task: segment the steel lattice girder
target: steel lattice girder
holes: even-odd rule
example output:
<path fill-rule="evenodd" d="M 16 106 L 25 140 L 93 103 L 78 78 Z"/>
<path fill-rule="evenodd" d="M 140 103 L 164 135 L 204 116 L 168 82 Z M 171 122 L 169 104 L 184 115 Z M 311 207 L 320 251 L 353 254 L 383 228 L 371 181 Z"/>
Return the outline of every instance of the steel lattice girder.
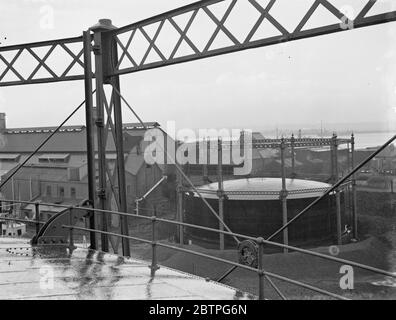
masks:
<path fill-rule="evenodd" d="M 361 11 L 357 14 L 355 20 L 350 20 L 328 0 L 315 0 L 299 21 L 291 33 L 275 18 L 271 15 L 271 11 L 277 0 L 270 0 L 266 7 L 262 7 L 257 0 L 207 0 L 197 2 L 186 6 L 109 32 L 114 36 L 120 50 L 118 62 L 113 68 L 112 73 L 107 76 L 129 73 L 215 56 L 253 48 L 272 45 L 295 40 L 354 29 L 389 22 L 396 20 L 396 11 L 370 16 L 366 16 L 378 0 L 368 0 Z M 230 14 L 238 10 L 236 6 L 238 1 L 243 1 L 250 4 L 260 15 L 258 19 L 242 41 L 239 41 L 226 24 Z M 217 25 L 212 34 L 207 37 L 205 46 L 200 50 L 188 32 L 197 20 L 198 13 L 205 13 L 208 23 Z M 339 21 L 339 23 L 328 25 L 306 30 L 303 29 L 310 21 L 315 12 L 321 6 Z M 180 36 L 170 53 L 166 57 L 157 39 L 164 33 L 164 26 L 166 22 Z M 279 35 L 254 39 L 252 38 L 265 20 L 278 30 Z M 147 40 L 146 47 L 142 59 L 137 60 L 134 56 L 134 52 L 131 48 L 138 33 Z M 233 44 L 218 48 L 211 49 L 215 39 L 221 32 Z M 214 4 L 227 3 L 226 9 L 221 19 L 216 17 L 212 10 Z M 182 27 L 175 22 L 175 18 L 183 15 L 189 17 L 186 26 Z M 192 53 L 176 55 L 183 41 Z M 153 27 L 155 31 L 154 36 L 150 38 L 145 28 Z M 159 60 L 149 62 L 147 58 L 153 52 Z M 126 41 L 121 41 L 120 36 L 127 37 Z M 130 66 L 121 67 L 123 63 Z"/>
<path fill-rule="evenodd" d="M 2 47 L 0 47 L 0 86 L 6 86 L 64 81 L 75 80 L 80 80 L 84 79 L 83 45 L 82 37 L 70 38 L 48 41 Z M 64 67 L 61 72 L 56 73 L 54 69 L 58 66 L 53 65 L 48 62 L 49 58 L 54 56 L 56 48 L 59 48 L 58 53 L 64 61 L 68 59 L 72 61 Z M 16 67 L 16 64 L 27 58 L 34 61 L 37 64 L 31 72 L 26 76 L 21 75 L 23 72 Z M 70 46 L 77 43 L 78 49 L 78 53 L 74 53 Z M 44 69 L 48 75 L 44 76 L 38 75 L 39 69 Z M 13 80 L 4 80 L 8 74 L 18 79 Z M 76 66 L 80 67 L 77 74 L 70 71 Z M 40 58 L 37 50 L 47 52 Z M 5 54 L 13 55 L 13 58 L 6 58 Z"/>
<path fill-rule="evenodd" d="M 350 20 L 327 0 L 315 0 L 292 31 L 288 31 L 270 12 L 277 0 L 269 0 L 266 7 L 261 6 L 258 0 L 203 0 L 118 29 L 107 31 L 119 48 L 119 55 L 115 64 L 108 66 L 106 77 L 161 67 L 249 49 L 266 46 L 343 31 L 396 21 L 396 10 L 376 15 L 366 16 L 379 0 L 368 0 L 354 20 Z M 82 37 L 78 37 L 4 47 L 0 47 L 0 86 L 7 86 L 38 83 L 43 83 L 84 79 Z M 241 42 L 226 24 L 230 14 L 238 13 L 238 2 L 248 3 L 260 16 Z M 206 15 L 208 23 L 215 24 L 215 29 L 206 40 L 205 45 L 201 50 L 195 40 L 189 35 L 189 31 L 197 22 L 197 16 L 202 13 Z M 304 28 L 320 6 L 337 19 L 339 23 L 332 24 L 306 30 Z M 70 63 L 61 74 L 56 74 L 52 65 L 48 65 L 48 61 L 54 54 L 54 50 L 58 47 L 62 48 L 66 58 L 73 58 Z M 178 34 L 178 38 L 169 55 L 164 53 L 158 40 L 166 31 L 164 27 L 166 23 Z M 25 52 L 38 63 L 33 71 L 27 76 L 23 77 L 20 71 L 15 66 Z M 253 39 L 256 32 L 266 20 L 279 32 L 279 35 Z M 146 46 L 142 48 L 145 52 L 140 60 L 134 57 L 133 43 L 138 33 L 147 40 Z M 224 35 L 233 44 L 213 49 L 211 48 L 220 33 Z M 228 5 L 221 19 L 213 13 L 213 5 L 222 3 Z M 176 17 L 191 14 L 186 24 L 183 28 L 177 23 Z M 176 56 L 183 42 L 193 53 Z M 67 45 L 73 43 L 81 43 L 81 52 L 73 53 Z M 41 59 L 34 50 L 43 47 L 49 48 Z M 146 28 L 156 26 L 156 33 L 151 38 Z M 81 67 L 81 72 L 73 75 L 69 72 L 76 65 Z M 158 57 L 158 61 L 151 62 L 148 58 L 153 51 Z M 37 76 L 37 72 L 42 69 L 47 72 L 49 76 L 41 77 Z M 3 80 L 9 73 L 17 79 L 9 81 Z M 14 53 L 13 57 L 6 59 L 5 53 Z M 122 41 L 121 36 L 126 36 L 128 40 Z M 125 67 L 121 66 L 126 63 L 130 65 Z M 349 1 L 345 1 L 346 6 Z"/>

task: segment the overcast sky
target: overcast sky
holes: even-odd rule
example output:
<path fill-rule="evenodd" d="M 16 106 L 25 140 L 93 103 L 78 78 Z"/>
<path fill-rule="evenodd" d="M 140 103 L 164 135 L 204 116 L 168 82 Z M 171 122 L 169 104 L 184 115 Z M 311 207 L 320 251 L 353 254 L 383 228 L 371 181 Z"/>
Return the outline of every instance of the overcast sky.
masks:
<path fill-rule="evenodd" d="M 396 22 L 376 26 L 232 54 L 124 76 L 121 79 L 123 94 L 145 121 L 158 121 L 164 126 L 168 120 L 175 120 L 179 128 L 219 128 L 223 127 L 263 129 L 290 124 L 320 127 L 321 119 L 325 124 L 338 123 L 372 122 L 385 123 L 378 126 L 396 127 Z M 0 0 L 0 41 L 2 46 L 14 44 L 81 35 L 82 31 L 96 23 L 99 18 L 111 18 L 115 26 L 122 26 L 192 2 L 177 0 L 112 0 Z M 64 83 L 0 88 L 0 112 L 7 112 L 8 127 L 52 125 L 58 125 L 84 98 L 84 87 L 82 81 Z M 287 28 L 293 28 L 313 0 L 279 0 L 271 12 Z M 245 9 L 230 16 L 230 27 L 241 32 L 256 22 L 258 11 Z M 367 0 L 332 0 L 331 2 L 351 14 L 356 13 Z M 312 27 L 334 22 L 326 11 L 318 11 L 311 23 Z M 396 9 L 396 1 L 379 1 L 373 14 Z M 52 26 L 48 27 L 43 20 L 48 10 L 53 10 L 54 18 Z M 84 123 L 84 115 L 82 111 L 69 123 L 74 124 Z M 124 122 L 136 121 L 125 109 Z M 204 20 L 201 31 L 205 32 Z"/>

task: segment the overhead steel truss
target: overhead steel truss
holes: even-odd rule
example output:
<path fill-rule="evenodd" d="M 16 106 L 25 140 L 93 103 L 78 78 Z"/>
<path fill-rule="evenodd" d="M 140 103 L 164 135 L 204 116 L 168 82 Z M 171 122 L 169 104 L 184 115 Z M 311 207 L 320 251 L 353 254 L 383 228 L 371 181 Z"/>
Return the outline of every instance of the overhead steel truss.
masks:
<path fill-rule="evenodd" d="M 3 69 L 0 68 L 0 87 L 7 86 L 65 81 L 76 80 L 84 80 L 83 37 L 70 38 L 16 45 L 4 47 L 0 47 L 0 65 Z M 70 63 L 62 70 L 57 72 L 54 67 L 48 61 L 50 57 L 54 55 L 55 49 L 59 49 L 57 54 L 61 54 L 63 59 L 67 61 L 71 59 Z M 17 63 L 25 59 L 32 59 L 36 64 L 31 72 L 24 76 L 22 71 L 18 70 Z M 80 48 L 76 54 L 69 46 L 73 44 L 76 44 Z M 46 51 L 45 55 L 40 57 L 36 50 L 42 50 Z M 73 74 L 71 71 L 75 66 L 79 67 L 79 72 Z M 45 70 L 45 76 L 37 73 L 42 69 Z M 6 57 L 7 54 L 13 57 Z M 8 79 L 8 77 L 15 79 Z"/>
<path fill-rule="evenodd" d="M 352 21 L 328 0 L 314 0 L 291 30 L 281 23 L 272 10 L 278 1 L 269 0 L 264 7 L 261 0 L 204 0 L 119 28 L 114 27 L 107 19 L 102 21 L 79 37 L 0 47 L 0 87 L 74 80 L 85 80 L 89 195 L 92 205 L 96 208 L 104 210 L 111 208 L 110 202 L 114 202 L 119 211 L 126 212 L 125 176 L 119 75 L 126 74 L 225 54 L 338 32 L 396 21 L 396 10 L 374 15 L 367 15 L 379 0 L 369 0 Z M 242 21 L 242 15 L 238 16 L 240 3 L 251 6 L 258 18 L 242 38 L 227 24 L 232 14 Z M 335 17 L 337 23 L 306 29 L 315 13 L 320 7 Z M 199 14 L 206 17 L 206 23 L 214 27 L 213 32 L 209 33 L 205 39 L 195 39 L 190 32 L 194 25 L 205 28 L 198 19 Z M 116 147 L 117 159 L 115 168 L 109 168 L 106 156 L 106 146 L 109 135 L 113 138 Z M 170 29 L 178 36 L 169 51 L 165 52 L 160 41 Z M 277 31 L 279 35 L 257 37 L 257 32 L 264 22 L 269 22 Z M 306 146 L 319 144 L 330 145 L 331 141 L 296 141 L 294 146 Z M 135 56 L 136 38 L 143 38 L 143 54 L 139 58 Z M 63 55 L 62 62 L 70 62 L 60 70 L 53 58 L 55 53 Z M 95 179 L 96 168 L 94 144 L 95 130 L 97 142 L 99 181 Z M 92 85 L 95 77 L 97 115 L 93 116 L 93 106 Z M 279 141 L 259 141 L 256 147 L 262 148 L 270 145 L 279 146 Z M 21 71 L 21 64 L 29 60 L 33 61 L 27 74 L 25 69 Z M 107 250 L 108 240 L 104 232 L 102 236 L 102 250 Z M 120 226 L 123 235 L 127 235 L 127 221 L 121 221 Z M 129 255 L 128 241 L 123 241 L 123 255 Z M 228 44 L 224 42 L 219 46 L 215 44 L 219 36 L 226 37 Z M 214 8 L 219 5 L 224 5 L 224 12 L 219 16 Z M 106 97 L 105 85 L 110 85 L 112 92 L 110 97 Z M 179 17 L 187 17 L 187 23 L 182 25 L 179 21 Z M 91 65 L 92 52 L 95 56 L 94 71 Z M 102 227 L 105 232 L 107 222 L 103 219 Z M 95 228 L 95 221 L 91 218 L 91 229 Z M 154 29 L 154 34 L 150 34 L 149 29 Z M 183 46 L 189 50 L 180 50 Z"/>
<path fill-rule="evenodd" d="M 111 31 L 119 47 L 120 56 L 110 75 L 125 74 L 210 57 L 248 49 L 266 46 L 332 33 L 355 29 L 396 20 L 396 11 L 370 16 L 366 16 L 378 0 L 369 0 L 353 21 L 348 18 L 328 0 L 315 0 L 293 30 L 289 30 L 270 13 L 277 1 L 271 0 L 263 7 L 258 0 L 208 0 L 197 2 L 175 10 Z M 259 16 L 253 26 L 242 39 L 236 35 L 234 30 L 226 25 L 228 19 L 232 13 L 238 13 L 237 3 L 241 1 L 248 2 L 252 8 L 258 11 Z M 195 39 L 189 35 L 189 31 L 197 22 L 199 12 L 207 17 L 206 23 L 216 26 L 213 32 L 203 39 L 205 45 L 200 47 Z M 328 11 L 340 22 L 333 24 L 310 29 L 304 29 L 316 11 L 321 6 Z M 168 29 L 164 31 L 166 23 L 174 32 L 179 33 L 179 37 L 170 53 L 166 56 L 158 40 Z M 136 59 L 131 48 L 139 32 L 147 41 L 145 53 L 140 60 Z M 253 38 L 264 21 L 269 21 L 278 31 L 280 35 Z M 216 39 L 221 33 L 226 36 L 231 44 L 215 48 L 214 44 Z M 227 7 L 221 18 L 215 15 L 212 8 L 218 3 L 224 3 Z M 189 18 L 186 26 L 180 26 L 174 19 L 183 15 Z M 181 53 L 180 48 L 183 42 L 188 46 L 190 53 Z M 151 26 L 156 30 L 154 36 L 150 37 L 145 29 Z M 148 61 L 148 57 L 154 51 L 158 61 Z M 126 42 L 120 39 L 121 35 L 129 35 Z M 131 66 L 121 66 L 126 59 Z"/>
<path fill-rule="evenodd" d="M 368 0 L 367 3 L 352 21 L 328 0 L 315 0 L 302 17 L 293 30 L 289 30 L 270 13 L 278 0 L 270 0 L 266 6 L 262 6 L 259 0 L 203 0 L 153 17 L 133 24 L 107 31 L 109 35 L 117 45 L 119 53 L 113 64 L 108 66 L 105 71 L 105 76 L 110 76 L 124 74 L 186 62 L 248 49 L 266 46 L 338 32 L 346 31 L 389 22 L 396 20 L 396 10 L 376 15 L 366 16 L 379 0 Z M 37 83 L 42 83 L 84 79 L 83 42 L 82 37 L 63 39 L 10 46 L 0 47 L 0 86 L 6 86 Z M 237 14 L 238 8 L 237 3 L 241 1 L 248 2 L 252 8 L 258 12 L 259 16 L 252 27 L 242 39 L 235 34 L 235 30 L 227 26 L 227 20 L 231 14 Z M 196 39 L 190 36 L 189 31 L 198 22 L 197 17 L 199 13 L 207 16 L 206 23 L 210 25 L 215 25 L 215 30 L 204 39 L 204 46 L 199 46 Z M 304 29 L 316 11 L 321 6 L 337 19 L 339 23 L 308 29 Z M 60 73 L 55 72 L 53 67 L 47 61 L 57 47 L 61 49 L 66 59 L 71 58 L 70 64 Z M 37 60 L 37 65 L 28 76 L 23 76 L 16 66 L 17 62 L 22 58 L 24 53 Z M 169 28 L 173 29 L 179 36 L 170 53 L 166 54 L 158 40 L 169 32 Z M 279 31 L 279 35 L 260 38 L 254 38 L 257 31 L 266 20 Z M 133 47 L 138 34 L 146 39 L 143 57 L 138 59 L 134 56 Z M 220 34 L 225 35 L 232 44 L 214 48 L 213 45 Z M 227 6 L 221 19 L 213 13 L 213 6 L 223 3 Z M 81 50 L 75 54 L 68 46 L 71 42 L 81 46 Z M 184 27 L 175 19 L 182 16 L 188 17 L 188 22 Z M 46 48 L 47 52 L 42 58 L 34 51 L 38 48 Z M 76 65 L 81 66 L 80 71 L 72 75 L 69 71 Z M 41 69 L 48 71 L 48 76 L 38 76 L 37 72 Z M 150 36 L 147 29 L 154 26 L 156 30 L 154 36 Z M 158 61 L 150 61 L 148 58 L 153 51 Z M 182 43 L 189 48 L 190 53 L 181 51 Z M 11 75 L 17 79 L 11 80 L 5 80 L 6 75 Z M 126 36 L 127 40 L 122 40 L 121 36 Z M 5 53 L 9 53 L 12 57 L 6 57 Z"/>

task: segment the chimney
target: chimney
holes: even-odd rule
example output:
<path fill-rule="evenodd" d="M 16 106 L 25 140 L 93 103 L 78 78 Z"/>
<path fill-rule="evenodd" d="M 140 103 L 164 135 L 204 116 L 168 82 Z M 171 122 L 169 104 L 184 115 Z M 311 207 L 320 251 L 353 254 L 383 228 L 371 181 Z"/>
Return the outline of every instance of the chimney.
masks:
<path fill-rule="evenodd" d="M 6 130 L 6 113 L 0 113 L 0 131 L 2 131 Z"/>

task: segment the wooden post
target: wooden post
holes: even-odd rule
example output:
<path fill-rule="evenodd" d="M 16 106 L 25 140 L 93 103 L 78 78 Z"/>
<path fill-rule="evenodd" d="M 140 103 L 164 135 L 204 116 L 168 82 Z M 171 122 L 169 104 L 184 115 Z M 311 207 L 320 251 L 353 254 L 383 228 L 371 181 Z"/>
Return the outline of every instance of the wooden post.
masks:
<path fill-rule="evenodd" d="M 224 195 L 223 182 L 222 161 L 222 141 L 219 137 L 218 142 L 218 187 L 219 209 L 219 216 L 221 220 L 219 224 L 219 229 L 220 231 L 224 231 L 224 226 L 222 222 L 224 221 Z M 219 235 L 220 245 L 220 250 L 224 250 L 225 248 L 224 238 L 224 234 L 220 233 Z"/>
<path fill-rule="evenodd" d="M 285 151 L 286 147 L 285 142 L 283 137 L 281 140 L 280 148 L 281 158 L 281 170 L 282 188 L 280 194 L 280 198 L 282 205 L 282 223 L 284 227 L 287 224 L 288 220 L 287 199 L 286 175 L 285 164 Z M 283 242 L 286 246 L 287 245 L 289 244 L 288 239 L 288 228 L 283 229 Z M 284 248 L 284 253 L 288 253 L 288 249 Z"/>

